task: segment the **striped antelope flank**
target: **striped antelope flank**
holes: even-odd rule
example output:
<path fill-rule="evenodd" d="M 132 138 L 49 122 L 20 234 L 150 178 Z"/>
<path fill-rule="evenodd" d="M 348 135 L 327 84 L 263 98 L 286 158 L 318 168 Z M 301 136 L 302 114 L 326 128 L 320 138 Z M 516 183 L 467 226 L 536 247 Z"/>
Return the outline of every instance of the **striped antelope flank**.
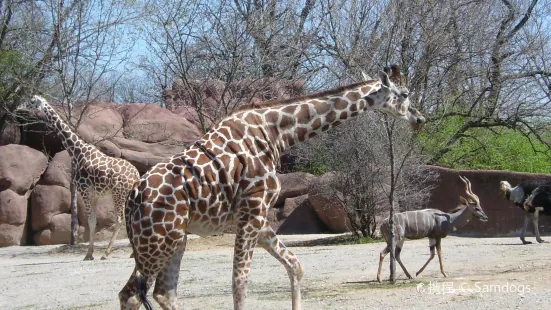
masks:
<path fill-rule="evenodd" d="M 535 230 L 537 234 L 537 241 L 540 243 L 546 242 L 539 237 L 538 221 L 540 213 L 546 215 L 551 215 L 551 184 L 545 184 L 535 189 L 528 198 L 524 201 L 524 210 L 532 214 L 533 212 L 533 219 Z"/>
<path fill-rule="evenodd" d="M 541 238 L 539 231 L 539 225 L 538 223 L 540 211 L 536 212 L 535 208 L 531 208 L 532 203 L 528 203 L 528 207 L 525 207 L 528 197 L 535 193 L 535 190 L 541 188 L 537 201 L 540 202 L 540 200 L 545 198 L 545 188 L 551 186 L 551 181 L 548 179 L 531 179 L 523 182 L 514 187 L 512 187 L 510 183 L 506 181 L 500 181 L 500 195 L 506 199 L 513 202 L 517 206 L 525 211 L 526 211 L 524 224 L 521 230 L 520 237 L 523 244 L 531 244 L 532 242 L 525 240 L 525 233 L 530 222 L 532 222 L 534 227 L 534 232 L 536 236 L 536 241 L 539 243 L 545 242 Z M 550 204 L 542 214 L 547 215 L 551 215 L 551 206 Z"/>
<path fill-rule="evenodd" d="M 466 189 L 467 199 L 460 195 L 460 205 L 449 213 L 444 212 L 436 209 L 428 209 L 398 213 L 394 215 L 395 249 L 395 258 L 408 278 L 412 278 L 400 259 L 400 255 L 405 239 L 420 239 L 429 237 L 430 257 L 427 261 L 416 274 L 417 277 L 426 267 L 434 257 L 435 247 L 438 253 L 441 273 L 446 277 L 448 277 L 444 271 L 441 253 L 441 239 L 446 237 L 451 232 L 467 224 L 473 216 L 484 222 L 488 220 L 487 216 L 481 208 L 479 199 L 472 191 L 470 182 L 466 177 L 460 176 L 465 185 Z M 388 218 L 383 221 L 380 230 L 387 244 L 380 254 L 380 259 L 377 280 L 381 283 L 381 273 L 383 261 L 385 257 L 390 251 L 391 232 Z"/>

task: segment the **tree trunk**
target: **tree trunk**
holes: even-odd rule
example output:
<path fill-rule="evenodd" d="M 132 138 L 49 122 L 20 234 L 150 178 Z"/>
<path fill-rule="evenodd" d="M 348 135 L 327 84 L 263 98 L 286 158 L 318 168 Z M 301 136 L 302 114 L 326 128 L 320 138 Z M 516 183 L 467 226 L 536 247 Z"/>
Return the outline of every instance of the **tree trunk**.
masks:
<path fill-rule="evenodd" d="M 70 206 L 71 212 L 71 240 L 70 245 L 76 245 L 78 240 L 78 227 L 79 229 L 78 221 L 77 198 L 77 187 L 75 178 L 76 166 L 73 162 L 72 166 L 71 181 L 70 189 L 71 193 L 71 202 Z"/>
<path fill-rule="evenodd" d="M 393 219 L 394 211 L 394 202 L 392 198 L 389 217 L 390 235 L 390 256 L 390 284 L 394 284 L 396 280 L 396 270 L 395 249 L 396 245 L 395 238 L 394 223 Z"/>

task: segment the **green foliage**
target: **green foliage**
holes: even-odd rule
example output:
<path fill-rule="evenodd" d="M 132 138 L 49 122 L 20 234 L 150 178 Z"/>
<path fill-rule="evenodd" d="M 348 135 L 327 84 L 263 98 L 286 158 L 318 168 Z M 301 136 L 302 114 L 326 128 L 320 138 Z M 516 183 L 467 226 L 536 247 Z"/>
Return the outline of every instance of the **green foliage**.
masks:
<path fill-rule="evenodd" d="M 311 160 L 305 163 L 301 163 L 295 166 L 294 171 L 297 172 L 304 172 L 312 174 L 318 176 L 320 176 L 330 171 L 330 167 L 326 164 L 323 155 L 320 153 L 316 153 Z"/>
<path fill-rule="evenodd" d="M 23 55 L 18 51 L 14 50 L 10 50 L 0 49 L 0 95 L 4 95 L 5 92 L 10 88 L 12 84 L 18 82 L 16 77 L 24 71 L 26 66 L 23 59 Z"/>
<path fill-rule="evenodd" d="M 536 141 L 532 141 L 533 146 L 528 139 L 519 132 L 511 129 L 501 128 L 492 131 L 486 128 L 472 128 L 467 131 L 466 136 L 460 138 L 446 155 L 440 160 L 439 165 L 457 169 L 479 169 L 506 170 L 536 173 L 549 173 L 551 169 L 551 160 L 544 153 L 549 151 L 546 146 Z M 434 130 L 430 135 L 425 133 L 421 138 L 426 148 L 429 152 L 438 150 L 444 146 L 446 142 L 463 124 L 464 120 L 460 116 L 446 120 L 438 125 L 438 130 Z"/>

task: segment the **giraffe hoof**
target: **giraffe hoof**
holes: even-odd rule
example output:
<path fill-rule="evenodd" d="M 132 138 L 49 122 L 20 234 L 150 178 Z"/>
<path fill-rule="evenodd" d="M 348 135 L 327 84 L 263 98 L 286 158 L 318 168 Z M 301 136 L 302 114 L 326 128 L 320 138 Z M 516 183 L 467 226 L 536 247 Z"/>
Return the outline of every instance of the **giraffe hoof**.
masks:
<path fill-rule="evenodd" d="M 529 241 L 522 240 L 522 243 L 525 244 L 533 244 L 531 243 L 533 242 Z"/>
<path fill-rule="evenodd" d="M 85 256 L 84 261 L 89 261 L 94 260 L 94 257 L 92 256 L 87 256 L 89 255 Z"/>
<path fill-rule="evenodd" d="M 545 241 L 541 239 L 537 240 L 538 243 L 544 243 L 547 241 Z"/>
<path fill-rule="evenodd" d="M 106 256 L 102 256 L 100 260 L 107 260 L 107 257 Z"/>

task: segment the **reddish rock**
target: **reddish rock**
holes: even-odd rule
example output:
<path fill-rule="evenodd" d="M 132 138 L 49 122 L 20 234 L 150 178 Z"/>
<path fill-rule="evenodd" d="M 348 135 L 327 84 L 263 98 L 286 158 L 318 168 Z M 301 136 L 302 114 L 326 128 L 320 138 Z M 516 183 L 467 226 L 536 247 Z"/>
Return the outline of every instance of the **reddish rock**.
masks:
<path fill-rule="evenodd" d="M 197 127 L 187 120 L 155 104 L 133 104 L 122 106 L 121 111 L 122 117 L 125 121 L 124 136 L 147 143 L 154 143 L 168 141 L 194 141 L 203 135 Z"/>
<path fill-rule="evenodd" d="M 281 183 L 281 191 L 277 200 L 275 206 L 280 206 L 284 203 L 287 198 L 291 198 L 296 197 L 307 194 L 311 191 L 313 185 L 316 181 L 317 177 L 311 174 L 302 172 L 294 172 L 296 173 L 283 174 L 277 175 Z"/>
<path fill-rule="evenodd" d="M 312 208 L 308 200 L 306 200 L 298 206 L 287 218 L 281 225 L 277 231 L 278 234 L 312 234 L 328 232 L 328 228 L 324 224 L 318 217 L 316 213 Z"/>
<path fill-rule="evenodd" d="M 27 215 L 27 200 L 25 196 L 21 196 L 11 190 L 7 189 L 7 190 L 0 192 L 0 223 L 4 224 L 8 224 L 17 226 L 22 225 L 25 223 Z"/>
<path fill-rule="evenodd" d="M 26 225 L 21 225 L 17 226 L 6 224 L 0 223 L 0 247 L 12 246 L 17 245 L 26 245 Z"/>
<path fill-rule="evenodd" d="M 38 181 L 41 175 L 45 171 L 48 162 L 46 156 L 42 153 L 38 151 L 22 145 L 12 145 L 0 146 L 0 191 L 10 189 L 21 195 L 25 195 L 30 188 Z"/>
<path fill-rule="evenodd" d="M 25 225 L 27 214 L 27 200 L 25 196 L 21 196 L 9 189 L 0 192 L 0 247 L 25 244 L 26 235 L 25 234 Z"/>
<path fill-rule="evenodd" d="M 307 199 L 308 195 L 302 195 L 302 196 L 291 198 L 286 199 L 282 207 L 280 208 L 271 208 L 269 212 L 268 219 L 271 227 L 276 231 L 280 226 L 288 217 L 303 201 Z"/>
<path fill-rule="evenodd" d="M 66 150 L 56 153 L 50 162 L 48 166 L 39 183 L 49 185 L 56 185 L 68 188 L 70 187 L 71 167 L 71 157 Z"/>
<path fill-rule="evenodd" d="M 316 195 L 310 195 L 307 200 L 314 210 L 318 217 L 324 224 L 332 233 L 342 233 L 350 231 L 350 223 L 346 212 L 340 204 L 341 203 Z"/>
<path fill-rule="evenodd" d="M 65 187 L 54 185 L 37 185 L 34 190 L 31 196 L 31 227 L 34 232 L 39 231 L 47 227 L 50 223 L 53 216 L 64 213 L 70 213 L 70 191 Z M 78 206 L 81 207 L 82 203 Z"/>

